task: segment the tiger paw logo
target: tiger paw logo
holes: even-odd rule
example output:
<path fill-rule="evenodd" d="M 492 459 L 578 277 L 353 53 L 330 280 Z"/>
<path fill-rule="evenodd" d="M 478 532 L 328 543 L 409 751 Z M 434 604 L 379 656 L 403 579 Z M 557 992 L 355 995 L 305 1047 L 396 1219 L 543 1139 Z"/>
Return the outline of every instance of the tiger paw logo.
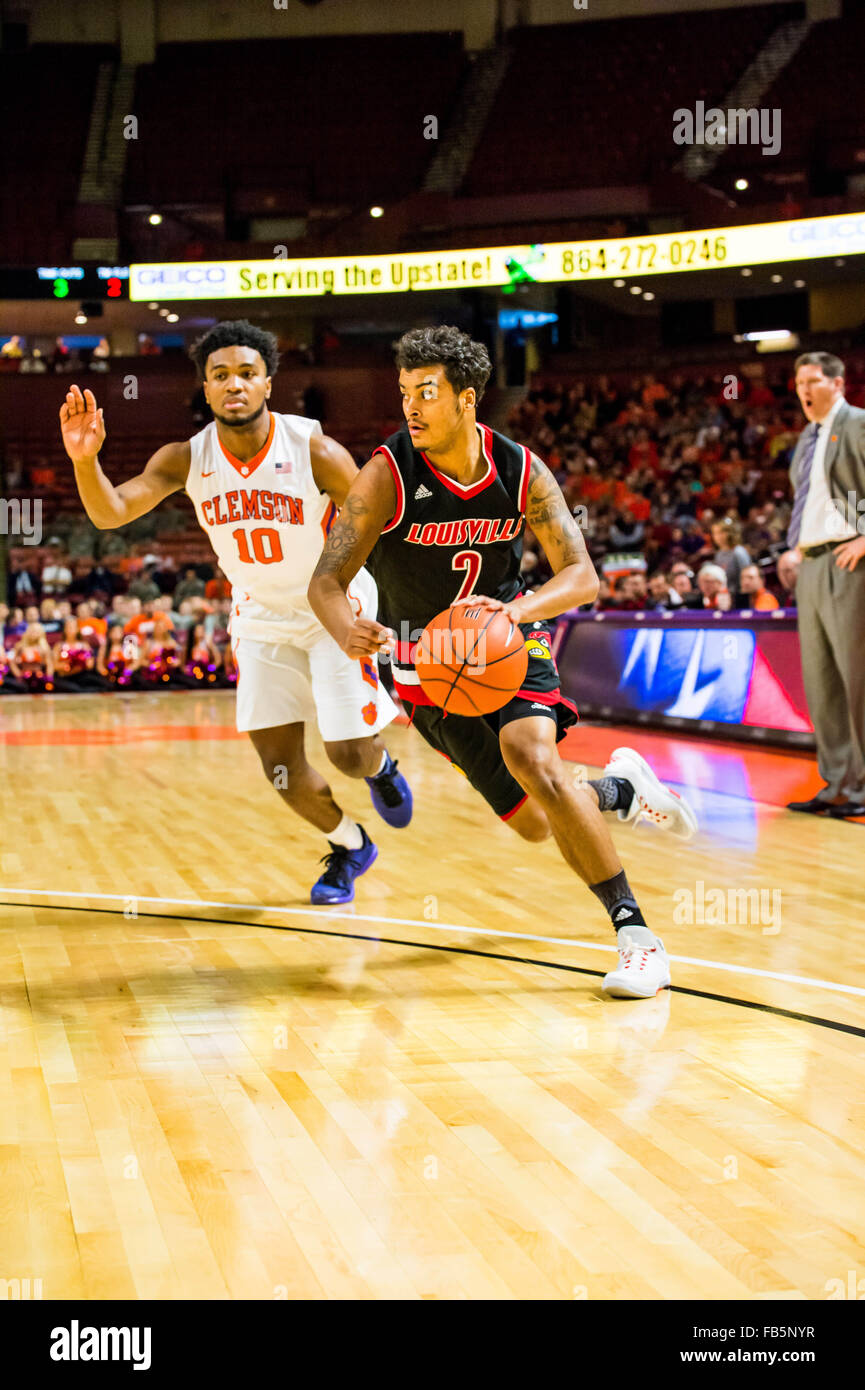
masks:
<path fill-rule="evenodd" d="M 371 726 L 375 724 L 377 716 L 377 707 L 374 702 L 370 702 L 363 707 L 361 712 L 364 720 L 367 724 Z"/>

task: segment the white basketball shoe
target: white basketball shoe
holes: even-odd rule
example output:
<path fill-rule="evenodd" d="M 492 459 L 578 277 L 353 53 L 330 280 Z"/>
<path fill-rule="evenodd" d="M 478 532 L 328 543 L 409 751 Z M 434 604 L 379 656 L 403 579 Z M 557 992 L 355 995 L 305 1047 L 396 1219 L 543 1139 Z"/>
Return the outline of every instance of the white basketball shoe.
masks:
<path fill-rule="evenodd" d="M 670 832 L 673 836 L 684 841 L 692 839 L 698 828 L 697 818 L 692 808 L 679 793 L 663 784 L 643 757 L 633 749 L 625 747 L 614 750 L 603 774 L 627 779 L 635 790 L 629 808 L 617 812 L 619 820 L 637 825 L 641 819 L 647 820 Z"/>
<path fill-rule="evenodd" d="M 617 940 L 619 956 L 616 968 L 605 976 L 602 983 L 603 990 L 614 997 L 629 998 L 652 998 L 661 990 L 670 986 L 671 980 L 668 958 L 662 941 L 647 928 L 636 927 L 629 929 L 623 928 L 618 934 Z"/>

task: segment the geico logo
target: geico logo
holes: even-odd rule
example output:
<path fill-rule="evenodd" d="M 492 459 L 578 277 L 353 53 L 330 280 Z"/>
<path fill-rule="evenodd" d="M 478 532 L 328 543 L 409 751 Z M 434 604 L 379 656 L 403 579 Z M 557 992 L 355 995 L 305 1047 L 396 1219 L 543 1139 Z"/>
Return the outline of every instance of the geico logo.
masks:
<path fill-rule="evenodd" d="M 830 221 L 821 225 L 806 224 L 802 226 L 793 226 L 789 232 L 790 240 L 795 242 L 811 240 L 830 240 L 838 238 L 865 237 L 865 219 L 861 218 L 848 220 Z"/>
<path fill-rule="evenodd" d="M 170 285 L 193 284 L 207 283 L 212 284 L 223 283 L 227 277 L 224 267 L 190 267 L 186 268 L 172 267 L 138 271 L 140 284 L 156 285 L 154 284 Z"/>

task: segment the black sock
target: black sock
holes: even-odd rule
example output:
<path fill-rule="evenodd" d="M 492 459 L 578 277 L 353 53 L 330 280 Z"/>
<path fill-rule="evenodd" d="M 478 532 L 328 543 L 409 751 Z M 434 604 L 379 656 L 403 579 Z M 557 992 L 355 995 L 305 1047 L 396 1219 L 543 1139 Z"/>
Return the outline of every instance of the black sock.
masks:
<path fill-rule="evenodd" d="M 626 779 L 614 776 L 605 776 L 601 778 L 589 780 L 588 785 L 595 789 L 599 799 L 599 805 L 602 812 L 621 810 L 625 810 L 630 806 L 634 793 L 633 785 Z"/>
<path fill-rule="evenodd" d="M 625 927 L 648 926 L 632 893 L 624 869 L 613 877 L 600 883 L 590 886 L 591 890 L 598 898 L 609 913 L 612 923 L 616 931 Z"/>

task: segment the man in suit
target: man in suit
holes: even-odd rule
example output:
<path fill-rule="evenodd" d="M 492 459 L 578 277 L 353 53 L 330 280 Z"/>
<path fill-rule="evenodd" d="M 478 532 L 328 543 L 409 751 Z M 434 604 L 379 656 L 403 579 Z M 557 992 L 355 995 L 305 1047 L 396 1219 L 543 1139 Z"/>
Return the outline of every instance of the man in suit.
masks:
<path fill-rule="evenodd" d="M 803 677 L 809 709 L 815 730 L 819 771 L 827 784 L 809 801 L 789 803 L 790 809 L 835 817 L 865 814 L 865 411 L 851 406 L 844 400 L 845 370 L 842 360 L 825 351 L 802 354 L 795 362 L 796 391 L 808 422 L 798 439 L 790 469 L 794 499 L 787 540 L 789 548 L 781 560 L 798 566 L 796 594 Z"/>

